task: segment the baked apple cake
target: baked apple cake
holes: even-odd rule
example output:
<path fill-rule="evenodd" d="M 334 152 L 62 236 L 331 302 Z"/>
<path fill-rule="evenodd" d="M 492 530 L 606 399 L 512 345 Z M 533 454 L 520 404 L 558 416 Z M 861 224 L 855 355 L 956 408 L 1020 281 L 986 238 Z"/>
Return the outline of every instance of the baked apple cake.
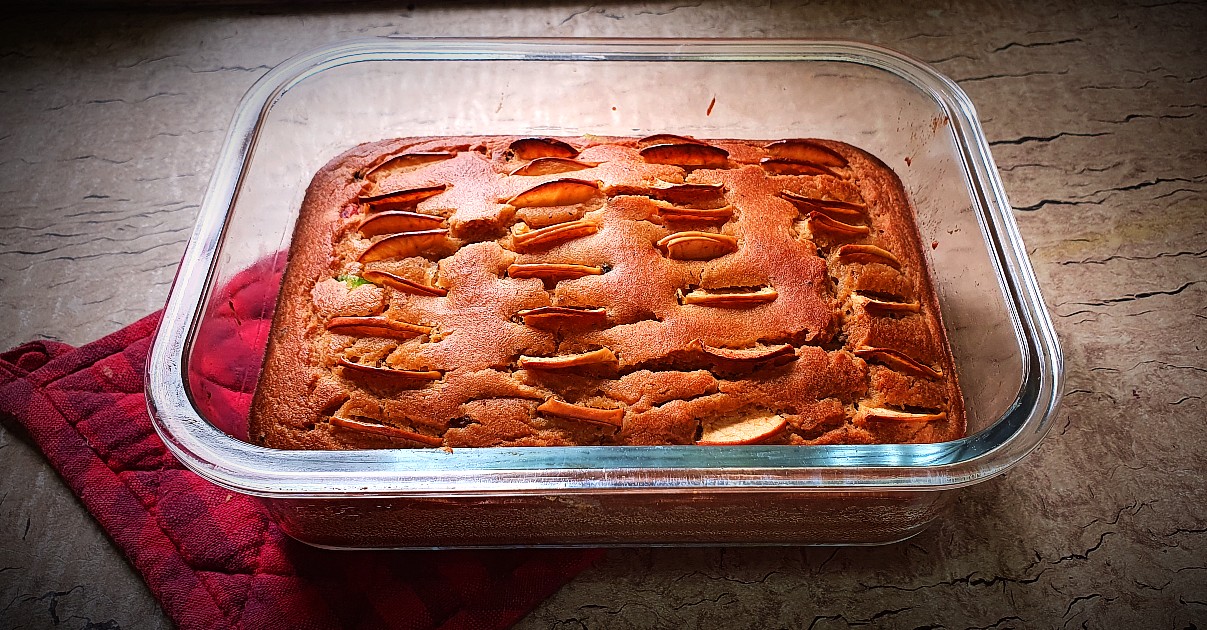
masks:
<path fill-rule="evenodd" d="M 644 138 L 443 137 L 398 139 L 361 145 L 332 160 L 313 180 L 303 202 L 250 422 L 252 440 L 270 447 L 309 449 L 505 446 L 723 444 L 837 444 L 939 442 L 964 436 L 963 400 L 910 206 L 897 176 L 878 159 L 848 144 L 823 140 L 704 140 L 663 134 Z"/>

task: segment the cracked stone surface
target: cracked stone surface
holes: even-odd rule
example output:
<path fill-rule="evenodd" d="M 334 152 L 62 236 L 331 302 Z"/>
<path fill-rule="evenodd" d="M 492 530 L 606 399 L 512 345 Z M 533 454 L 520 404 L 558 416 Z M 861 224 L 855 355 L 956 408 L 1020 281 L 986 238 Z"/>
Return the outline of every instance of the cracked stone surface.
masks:
<path fill-rule="evenodd" d="M 1092 628 L 1207 628 L 1207 402 L 1207 39 L 1207 5 L 1192 2 L 1008 3 L 983 1 L 959 3 L 740 3 L 474 4 L 280 13 L 271 5 L 193 12 L 7 15 L 0 28 L 0 347 L 44 337 L 79 344 L 113 331 L 162 306 L 235 105 L 245 90 L 273 64 L 318 44 L 365 35 L 468 35 L 821 37 L 864 40 L 888 46 L 933 64 L 967 90 L 978 109 L 1068 360 L 1065 401 L 1050 435 L 1026 462 L 1003 476 L 965 491 L 947 516 L 911 541 L 881 548 L 724 548 L 615 550 L 521 622 L 523 628 Z M 46 463 L 10 425 L 0 425 L 0 628 L 170 628 L 149 592 Z"/>

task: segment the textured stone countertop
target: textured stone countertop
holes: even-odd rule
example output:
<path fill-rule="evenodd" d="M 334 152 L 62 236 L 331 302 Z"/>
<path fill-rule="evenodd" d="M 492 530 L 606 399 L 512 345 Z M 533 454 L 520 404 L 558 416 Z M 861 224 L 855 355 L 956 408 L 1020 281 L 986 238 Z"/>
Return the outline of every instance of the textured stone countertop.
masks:
<path fill-rule="evenodd" d="M 1029 459 L 1003 476 L 965 491 L 948 515 L 911 541 L 879 548 L 725 548 L 616 550 L 532 613 L 524 628 L 724 627 L 825 629 L 867 625 L 896 628 L 1207 628 L 1207 358 L 1207 5 L 1169 0 L 1144 4 L 955 2 L 926 7 L 887 3 L 875 9 L 852 2 L 676 4 L 641 3 L 412 6 L 361 12 L 335 8 L 280 15 L 270 9 L 6 16 L 0 26 L 0 347 L 43 337 L 80 345 L 162 307 L 233 109 L 251 83 L 284 58 L 326 42 L 366 35 L 473 35 L 825 37 L 875 42 L 923 59 L 960 83 L 976 104 L 1067 357 L 1065 400 L 1051 432 Z M 0 428 L 0 628 L 152 628 L 170 626 L 145 587 L 44 460 L 7 424 Z"/>

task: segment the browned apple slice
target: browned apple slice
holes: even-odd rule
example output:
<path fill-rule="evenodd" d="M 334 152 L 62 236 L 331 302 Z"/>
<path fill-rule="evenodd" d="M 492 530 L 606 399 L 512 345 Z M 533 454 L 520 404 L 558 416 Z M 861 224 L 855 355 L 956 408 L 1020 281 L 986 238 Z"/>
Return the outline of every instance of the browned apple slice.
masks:
<path fill-rule="evenodd" d="M 549 398 L 536 408 L 539 412 L 563 418 L 581 421 L 593 424 L 615 427 L 621 427 L 624 413 L 623 409 L 618 408 L 606 409 L 571 404 L 554 398 Z"/>
<path fill-rule="evenodd" d="M 393 438 L 408 440 L 431 446 L 439 446 L 443 444 L 443 439 L 438 436 L 427 435 L 395 427 L 377 423 L 373 423 L 352 419 L 332 417 L 329 422 L 334 426 L 339 428 Z"/>
<path fill-rule="evenodd" d="M 561 243 L 590 235 L 598 231 L 598 225 L 586 220 L 578 220 L 520 233 L 513 232 L 513 243 L 517 251 L 525 252 L 548 248 Z"/>
<path fill-rule="evenodd" d="M 638 140 L 636 145 L 640 148 L 656 145 L 673 144 L 705 144 L 701 141 L 690 137 L 663 133 L 647 136 Z"/>
<path fill-rule="evenodd" d="M 657 208 L 658 215 L 667 221 L 695 221 L 717 223 L 724 223 L 733 217 L 733 207 L 728 205 L 723 207 L 708 209 L 659 204 Z"/>
<path fill-rule="evenodd" d="M 941 371 L 920 363 L 912 358 L 894 349 L 865 347 L 854 351 L 855 355 L 866 360 L 877 362 L 902 372 L 906 372 L 929 379 L 936 379 L 942 376 Z"/>
<path fill-rule="evenodd" d="M 657 242 L 658 246 L 668 258 L 679 260 L 708 260 L 722 256 L 737 250 L 737 239 L 730 235 L 693 231 L 684 231 L 670 234 Z"/>
<path fill-rule="evenodd" d="M 853 225 L 838 221 L 818 212 L 811 212 L 806 219 L 809 229 L 814 233 L 846 238 L 870 234 L 870 227 L 863 225 Z"/>
<path fill-rule="evenodd" d="M 764 170 L 775 175 L 826 175 L 839 177 L 838 173 L 826 166 L 809 162 L 779 158 L 763 158 L 760 163 Z"/>
<path fill-rule="evenodd" d="M 446 241 L 448 234 L 448 229 L 436 229 L 403 233 L 388 237 L 373 244 L 360 255 L 359 262 L 366 263 L 389 259 L 404 258 L 421 255 L 426 252 L 434 249 Z"/>
<path fill-rule="evenodd" d="M 841 263 L 882 263 L 900 270 L 900 261 L 890 252 L 874 245 L 858 244 L 847 244 L 839 247 L 836 254 L 836 259 Z"/>
<path fill-rule="evenodd" d="M 560 206 L 517 208 L 514 216 L 529 229 L 536 229 L 581 219 L 587 211 L 587 207 L 582 205 L 574 205 L 570 206 Z"/>
<path fill-rule="evenodd" d="M 945 420 L 946 416 L 945 412 L 940 411 L 931 413 L 919 413 L 902 411 L 886 408 L 862 408 L 860 411 L 865 419 L 875 421 L 908 422 L 929 422 Z"/>
<path fill-rule="evenodd" d="M 438 297 L 442 297 L 448 294 L 446 289 L 436 286 L 429 286 L 388 272 L 372 270 L 364 270 L 361 275 L 364 279 L 376 284 L 389 287 L 404 293 Z"/>
<path fill-rule="evenodd" d="M 709 356 L 720 360 L 747 363 L 758 363 L 782 357 L 795 356 L 795 348 L 790 344 L 763 345 L 740 349 L 708 346 L 700 340 L 694 340 L 693 346 L 698 347 L 700 351 Z"/>
<path fill-rule="evenodd" d="M 586 162 L 568 158 L 554 157 L 542 157 L 534 160 L 512 171 L 509 175 L 516 176 L 539 176 L 584 170 L 596 167 L 599 163 Z"/>
<path fill-rule="evenodd" d="M 514 157 L 523 160 L 552 157 L 567 158 L 574 158 L 580 151 L 567 143 L 553 138 L 524 138 L 513 141 L 508 147 Z"/>
<path fill-rule="evenodd" d="M 794 205 L 802 212 L 807 213 L 818 212 L 840 221 L 848 222 L 861 221 L 865 219 L 866 209 L 865 205 L 834 200 L 825 200 L 812 198 L 789 191 L 783 191 L 780 196 Z"/>
<path fill-rule="evenodd" d="M 364 175 L 368 177 L 386 171 L 410 169 L 445 160 L 450 159 L 456 156 L 456 152 L 416 152 L 402 154 L 388 159 L 381 163 L 367 170 Z"/>
<path fill-rule="evenodd" d="M 844 167 L 848 164 L 847 159 L 834 150 L 814 141 L 805 139 L 793 139 L 774 142 L 766 147 L 771 156 L 784 159 L 817 164 L 830 167 Z"/>
<path fill-rule="evenodd" d="M 540 184 L 511 198 L 507 203 L 514 207 L 544 207 L 573 205 L 589 201 L 601 194 L 598 182 L 575 179 L 559 179 Z"/>
<path fill-rule="evenodd" d="M 861 295 L 857 295 L 853 297 L 853 302 L 862 306 L 864 310 L 870 313 L 888 314 L 917 313 L 921 310 L 918 302 L 898 302 L 881 300 Z"/>
<path fill-rule="evenodd" d="M 775 437 L 785 429 L 787 422 L 782 416 L 775 414 L 752 416 L 731 414 L 702 419 L 702 436 L 696 443 L 703 446 L 746 445 L 763 443 Z"/>
<path fill-rule="evenodd" d="M 366 237 L 436 229 L 440 228 L 445 221 L 442 217 L 406 211 L 388 211 L 371 215 L 361 222 L 359 229 L 360 233 Z"/>
<path fill-rule="evenodd" d="M 518 366 L 522 369 L 557 370 L 561 369 L 576 368 L 587 366 L 605 365 L 616 366 L 619 360 L 610 348 L 600 348 L 600 349 L 580 354 L 551 357 L 543 357 L 521 356 L 518 361 Z"/>
<path fill-rule="evenodd" d="M 710 260 L 727 254 L 736 251 L 736 239 L 728 240 L 699 236 L 682 236 L 671 239 L 662 245 L 667 258 L 679 260 Z"/>
<path fill-rule="evenodd" d="M 538 278 L 549 281 L 555 281 L 573 279 L 589 275 L 601 275 L 603 271 L 602 267 L 573 264 L 540 263 L 528 263 L 524 264 L 513 264 L 509 266 L 507 272 L 509 277 L 516 278 Z"/>
<path fill-rule="evenodd" d="M 649 163 L 673 165 L 685 167 L 722 168 L 726 167 L 728 163 L 728 152 L 723 149 L 709 145 L 693 143 L 681 144 L 657 144 L 648 146 L 640 151 L 640 155 Z"/>
<path fill-rule="evenodd" d="M 441 380 L 444 373 L 435 371 L 435 369 L 393 369 L 384 367 L 370 366 L 340 358 L 339 366 L 357 374 L 361 374 L 367 377 L 378 377 L 386 379 L 408 381 L 406 380 L 425 381 Z"/>
<path fill-rule="evenodd" d="M 367 205 L 370 212 L 374 212 L 398 210 L 410 210 L 423 201 L 444 192 L 449 187 L 446 183 L 438 185 L 407 189 L 360 197 L 359 201 Z"/>
<path fill-rule="evenodd" d="M 579 307 L 546 306 L 532 309 L 521 310 L 517 313 L 523 320 L 526 325 L 536 328 L 555 329 L 570 326 L 600 326 L 607 323 L 607 313 L 605 308 Z"/>
<path fill-rule="evenodd" d="M 650 188 L 648 194 L 651 198 L 677 204 L 691 204 L 703 201 L 715 199 L 724 194 L 725 190 L 724 184 L 703 184 L 691 183 L 689 184 L 667 184 Z"/>
<path fill-rule="evenodd" d="M 333 333 L 352 336 L 371 337 L 380 337 L 398 339 L 407 339 L 431 333 L 432 327 L 391 320 L 380 316 L 368 317 L 335 317 L 328 322 L 326 328 Z"/>
<path fill-rule="evenodd" d="M 741 289 L 737 290 L 723 289 L 697 289 L 681 296 L 681 303 L 686 304 L 725 308 L 742 308 L 756 306 L 774 301 L 778 297 L 778 293 L 773 287 L 764 287 L 753 291 Z"/>

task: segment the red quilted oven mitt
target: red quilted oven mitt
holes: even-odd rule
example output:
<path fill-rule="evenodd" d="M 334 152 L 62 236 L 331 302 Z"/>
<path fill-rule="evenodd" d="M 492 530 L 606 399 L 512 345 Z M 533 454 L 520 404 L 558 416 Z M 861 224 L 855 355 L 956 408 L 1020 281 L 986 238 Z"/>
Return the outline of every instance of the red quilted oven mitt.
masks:
<path fill-rule="evenodd" d="M 0 413 L 19 422 L 145 580 L 169 616 L 181 629 L 242 628 L 506 628 L 602 555 L 597 550 L 519 550 L 427 552 L 339 552 L 312 548 L 286 537 L 257 500 L 212 485 L 184 468 L 169 454 L 149 422 L 143 390 L 143 374 L 158 313 L 80 349 L 54 342 L 31 342 L 0 355 Z M 199 407 L 228 433 L 241 435 L 278 285 L 279 270 L 268 260 L 235 277 L 223 290 L 229 313 L 221 312 L 199 333 L 197 342 L 237 358 L 235 364 L 199 361 L 190 377 Z"/>

